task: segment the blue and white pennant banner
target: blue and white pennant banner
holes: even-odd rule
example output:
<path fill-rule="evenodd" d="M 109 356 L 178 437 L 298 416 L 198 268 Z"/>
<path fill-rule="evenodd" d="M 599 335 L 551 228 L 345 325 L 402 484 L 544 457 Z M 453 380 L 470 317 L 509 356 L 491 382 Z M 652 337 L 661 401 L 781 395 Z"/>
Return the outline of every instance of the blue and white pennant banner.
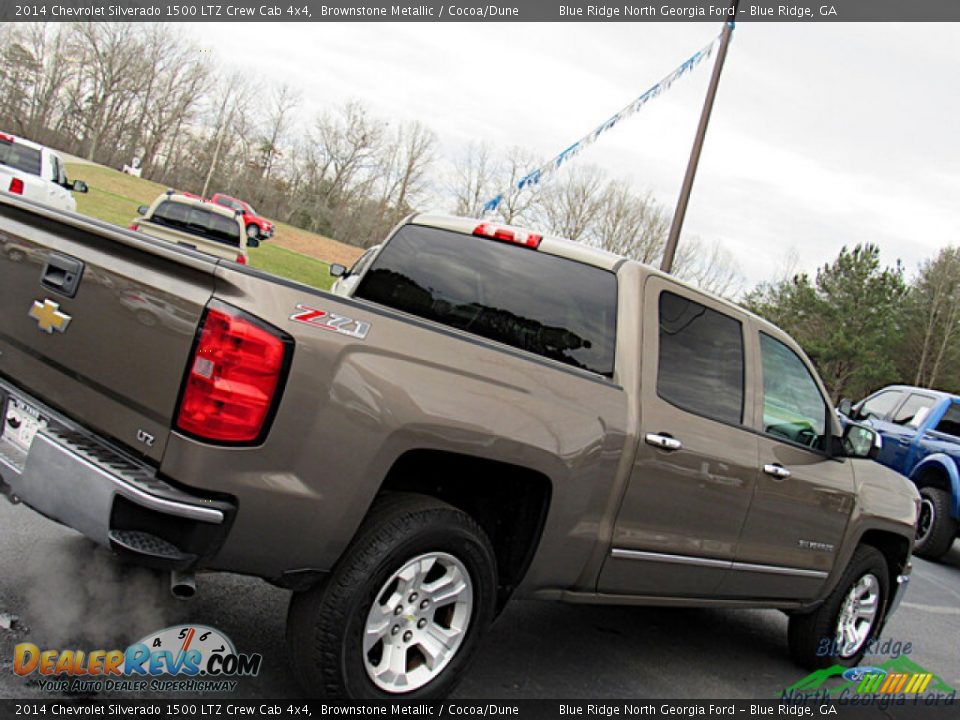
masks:
<path fill-rule="evenodd" d="M 691 56 L 670 73 L 595 129 L 568 147 L 546 164 L 522 177 L 516 184 L 516 189 L 521 191 L 540 183 L 543 178 L 553 172 L 597 140 L 600 135 L 611 129 L 621 121 L 635 114 L 649 102 L 668 90 L 674 82 L 690 72 L 702 62 L 711 56 L 720 39 L 719 34 L 711 42 Z M 503 200 L 505 193 L 500 193 L 484 205 L 482 215 L 495 211 Z M 505 192 L 512 192 L 513 188 Z"/>

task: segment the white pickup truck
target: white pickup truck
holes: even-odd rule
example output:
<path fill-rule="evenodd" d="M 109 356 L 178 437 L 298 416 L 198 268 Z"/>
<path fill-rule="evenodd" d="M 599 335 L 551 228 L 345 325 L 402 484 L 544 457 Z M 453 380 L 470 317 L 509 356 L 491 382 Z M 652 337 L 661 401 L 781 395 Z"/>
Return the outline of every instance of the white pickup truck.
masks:
<path fill-rule="evenodd" d="M 72 212 L 76 211 L 76 202 L 72 192 L 87 193 L 87 185 L 82 181 L 68 182 L 63 159 L 49 148 L 13 135 L 0 132 L 0 189 L 55 208 Z"/>

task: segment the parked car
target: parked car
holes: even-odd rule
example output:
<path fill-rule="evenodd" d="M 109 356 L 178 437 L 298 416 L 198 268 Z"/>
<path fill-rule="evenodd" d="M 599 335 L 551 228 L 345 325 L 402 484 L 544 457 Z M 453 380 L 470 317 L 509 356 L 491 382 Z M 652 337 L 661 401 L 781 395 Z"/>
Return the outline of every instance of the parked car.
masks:
<path fill-rule="evenodd" d="M 335 263 L 330 265 L 330 275 L 337 278 L 331 288 L 331 292 L 338 295 L 349 297 L 360 281 L 365 271 L 369 267 L 382 245 L 378 244 L 366 250 L 348 271 L 344 265 Z"/>
<path fill-rule="evenodd" d="M 248 238 L 263 240 L 268 240 L 274 235 L 275 225 L 270 221 L 259 215 L 249 203 L 217 192 L 210 198 L 211 202 L 242 213 L 244 227 Z"/>
<path fill-rule="evenodd" d="M 133 221 L 129 229 L 242 264 L 248 263 L 248 248 L 259 247 L 259 240 L 246 236 L 241 213 L 203 200 L 196 196 L 170 190 L 156 199 L 151 206 L 141 206 L 138 210 L 140 216 Z"/>
<path fill-rule="evenodd" d="M 82 180 L 68 181 L 64 162 L 58 154 L 46 147 L 11 134 L 0 133 L 0 190 L 55 208 L 72 212 L 76 212 L 76 200 L 72 193 L 86 193 L 89 189 Z"/>
<path fill-rule="evenodd" d="M 839 409 L 842 415 L 872 427 L 880 434 L 884 444 L 876 460 L 911 479 L 918 488 L 922 499 L 918 522 L 915 554 L 937 560 L 949 551 L 960 527 L 960 397 L 924 388 L 897 385 L 883 388 L 855 405 L 848 400 L 842 401 Z"/>
<path fill-rule="evenodd" d="M 82 279 L 75 297 L 44 289 L 34 265 L 0 260 L 0 350 L 0 393 L 17 414 L 17 427 L 0 430 L 0 491 L 136 561 L 169 571 L 172 591 L 186 597 L 196 590 L 195 573 L 218 570 L 254 575 L 294 591 L 287 620 L 290 666 L 309 695 L 418 700 L 446 695 L 466 671 L 493 619 L 515 594 L 575 603 L 776 608 L 789 612 L 788 644 L 797 661 L 811 666 L 856 665 L 898 604 L 909 579 L 919 496 L 909 480 L 873 462 L 875 431 L 851 422 L 843 433 L 815 368 L 793 340 L 770 323 L 645 265 L 575 242 L 484 221 L 424 215 L 407 218 L 384 242 L 348 299 L 72 215 L 34 223 L 26 203 L 0 196 L 0 232 L 46 254 L 48 262 L 95 264 L 123 279 L 127 290 L 170 295 L 193 333 L 175 334 L 118 309 L 116 293 Z"/>

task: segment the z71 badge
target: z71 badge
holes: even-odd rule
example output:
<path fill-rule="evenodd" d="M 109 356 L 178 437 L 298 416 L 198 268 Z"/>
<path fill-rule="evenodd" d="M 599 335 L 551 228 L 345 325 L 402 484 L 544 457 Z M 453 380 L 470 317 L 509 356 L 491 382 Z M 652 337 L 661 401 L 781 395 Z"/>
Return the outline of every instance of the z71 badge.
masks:
<path fill-rule="evenodd" d="M 340 315 L 298 304 L 296 308 L 297 312 L 290 316 L 290 320 L 303 323 L 326 330 L 332 331 L 362 340 L 366 337 L 370 329 L 370 323 L 356 320 Z"/>

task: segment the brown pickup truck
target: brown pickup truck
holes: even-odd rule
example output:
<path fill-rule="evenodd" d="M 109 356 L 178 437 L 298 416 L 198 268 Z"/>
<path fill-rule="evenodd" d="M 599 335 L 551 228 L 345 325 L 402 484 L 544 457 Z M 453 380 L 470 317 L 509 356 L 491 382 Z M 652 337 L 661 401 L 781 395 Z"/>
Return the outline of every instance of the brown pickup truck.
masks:
<path fill-rule="evenodd" d="M 195 573 L 220 570 L 253 575 L 294 590 L 287 627 L 292 664 L 309 694 L 356 697 L 438 697 L 449 692 L 475 653 L 489 624 L 514 593 L 569 602 L 779 608 L 790 614 L 789 646 L 804 665 L 854 664 L 894 610 L 909 577 L 918 496 L 910 482 L 868 459 L 876 453 L 876 434 L 854 424 L 842 433 L 821 381 L 800 348 L 780 330 L 726 301 L 704 294 L 644 265 L 562 239 L 463 218 L 413 216 L 399 225 L 343 298 L 96 221 L 0 195 L 0 241 L 29 249 L 21 256 L 0 255 L 0 407 L 5 408 L 0 448 L 0 488 L 9 497 L 110 547 L 126 558 L 170 572 L 175 594 L 192 594 Z M 131 297 L 149 298 L 154 317 L 147 323 Z"/>

